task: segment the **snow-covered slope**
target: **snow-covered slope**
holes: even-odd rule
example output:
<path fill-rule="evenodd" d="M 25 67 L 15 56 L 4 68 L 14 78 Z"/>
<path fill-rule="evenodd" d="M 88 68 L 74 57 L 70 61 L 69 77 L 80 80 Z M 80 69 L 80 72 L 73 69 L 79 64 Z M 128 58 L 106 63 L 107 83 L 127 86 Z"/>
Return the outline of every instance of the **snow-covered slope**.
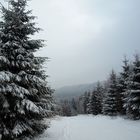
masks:
<path fill-rule="evenodd" d="M 104 116 L 95 116 L 97 117 L 90 115 L 78 115 L 80 116 L 70 117 L 57 117 L 52 120 L 50 128 L 42 135 L 38 138 L 35 140 L 140 140 L 140 121 L 134 121 L 126 120 L 122 118 L 116 117 L 118 118 L 112 118 Z"/>

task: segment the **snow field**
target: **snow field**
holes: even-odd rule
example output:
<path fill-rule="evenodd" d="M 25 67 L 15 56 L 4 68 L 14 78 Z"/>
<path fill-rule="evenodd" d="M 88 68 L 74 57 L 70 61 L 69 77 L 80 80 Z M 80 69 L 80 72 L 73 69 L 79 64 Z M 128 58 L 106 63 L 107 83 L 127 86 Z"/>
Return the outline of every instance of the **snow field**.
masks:
<path fill-rule="evenodd" d="M 82 115 L 78 115 L 80 116 L 68 117 L 58 117 L 54 118 L 51 122 L 50 128 L 44 132 L 45 133 L 36 139 L 37 140 L 140 140 L 140 121 L 136 121 L 126 120 L 120 117 L 112 118 L 106 116 L 102 116 Z"/>

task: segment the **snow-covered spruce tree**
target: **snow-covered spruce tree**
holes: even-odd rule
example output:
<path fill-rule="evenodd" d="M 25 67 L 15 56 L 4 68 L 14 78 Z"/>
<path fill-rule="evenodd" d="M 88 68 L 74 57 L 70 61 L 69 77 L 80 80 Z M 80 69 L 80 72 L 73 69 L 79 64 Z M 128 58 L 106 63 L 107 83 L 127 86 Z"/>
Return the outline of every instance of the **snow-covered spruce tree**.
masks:
<path fill-rule="evenodd" d="M 90 95 L 88 104 L 87 105 L 87 112 L 90 114 L 95 114 L 93 115 L 101 114 L 102 110 L 102 106 L 103 92 L 103 88 L 100 82 L 98 82 L 97 85 L 93 91 Z"/>
<path fill-rule="evenodd" d="M 88 102 L 89 104 L 90 92 L 85 92 L 83 96 L 83 106 L 84 114 L 88 114 L 87 108 Z"/>
<path fill-rule="evenodd" d="M 71 113 L 73 116 L 78 114 L 78 100 L 76 98 L 72 98 L 72 100 L 70 102 L 71 109 Z"/>
<path fill-rule="evenodd" d="M 65 116 L 72 116 L 71 106 L 70 105 L 70 101 L 66 100 L 61 100 L 61 101 L 62 115 Z"/>
<path fill-rule="evenodd" d="M 126 94 L 127 96 L 125 101 L 126 101 L 125 105 L 126 111 L 127 116 L 132 119 L 140 119 L 140 57 L 137 53 L 135 56 L 135 59 L 133 63 L 133 73 L 129 76 L 128 87 L 126 93 L 128 94 Z"/>
<path fill-rule="evenodd" d="M 50 109 L 51 107 L 52 93 L 51 89 L 47 85 L 45 72 L 42 70 L 43 62 L 45 62 L 45 58 L 37 57 L 34 56 L 34 52 L 35 52 L 40 48 L 44 46 L 41 40 L 32 40 L 30 36 L 39 31 L 40 29 L 35 27 L 35 23 L 33 22 L 34 16 L 31 16 L 31 12 L 25 9 L 27 4 L 26 0 L 10 0 L 10 7 L 11 8 L 7 9 L 2 6 L 1 10 L 3 15 L 2 18 L 3 19 L 0 23 L 0 133 L 2 136 L 2 140 L 10 140 L 31 138 L 35 135 L 41 133 L 46 127 L 46 125 L 42 124 L 41 121 L 44 117 L 49 116 L 51 112 Z"/>
<path fill-rule="evenodd" d="M 93 112 L 93 104 L 94 98 L 93 97 L 93 93 L 90 93 L 89 98 L 88 96 L 88 101 L 86 105 L 86 110 L 87 114 L 92 114 Z"/>
<path fill-rule="evenodd" d="M 94 90 L 90 95 L 88 104 L 87 105 L 87 110 L 88 114 L 98 115 L 96 114 L 98 114 L 98 110 L 97 101 L 98 103 L 97 98 L 97 92 Z"/>
<path fill-rule="evenodd" d="M 112 70 L 111 74 L 110 75 L 110 79 L 109 77 L 108 84 L 107 93 L 105 93 L 105 96 L 103 102 L 103 109 L 102 111 L 104 115 L 108 115 L 113 116 L 117 115 L 117 84 L 116 75 L 114 71 Z"/>
<path fill-rule="evenodd" d="M 129 62 L 126 58 L 126 56 L 123 61 L 122 71 L 118 77 L 117 81 L 118 79 L 118 96 L 119 94 L 118 99 L 118 110 L 120 114 L 126 114 L 126 111 L 124 107 L 125 101 L 125 97 L 126 99 L 127 95 L 125 91 L 127 90 L 127 86 L 130 74 L 131 74 L 130 71 L 130 66 Z"/>
<path fill-rule="evenodd" d="M 82 95 L 78 98 L 77 105 L 77 110 L 78 114 L 84 114 L 84 108 L 83 104 L 84 98 L 83 100 L 83 95 Z"/>
<path fill-rule="evenodd" d="M 98 111 L 97 109 L 98 114 L 101 114 L 102 112 L 102 106 L 103 96 L 103 92 L 104 90 L 102 84 L 99 82 L 98 81 L 95 91 L 96 89 L 96 95 L 97 99 L 96 104 Z"/>

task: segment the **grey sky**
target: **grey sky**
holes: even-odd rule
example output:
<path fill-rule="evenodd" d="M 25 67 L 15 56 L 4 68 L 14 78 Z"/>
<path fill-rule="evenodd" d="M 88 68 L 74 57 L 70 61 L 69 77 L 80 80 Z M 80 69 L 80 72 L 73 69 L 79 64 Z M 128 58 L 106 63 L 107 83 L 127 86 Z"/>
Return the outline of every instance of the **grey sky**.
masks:
<path fill-rule="evenodd" d="M 40 55 L 51 57 L 51 61 L 47 65 L 47 72 L 50 76 L 49 83 L 53 88 L 57 88 L 66 85 L 71 85 L 94 82 L 98 80 L 105 80 L 113 67 L 117 71 L 121 69 L 123 55 L 128 55 L 128 57 L 132 56 L 136 51 L 140 51 L 140 0 L 32 0 L 29 4 L 31 9 L 33 9 L 33 14 L 38 16 L 37 22 L 39 27 L 41 27 L 44 31 L 40 33 L 36 36 L 47 41 L 47 47 L 37 53 Z"/>

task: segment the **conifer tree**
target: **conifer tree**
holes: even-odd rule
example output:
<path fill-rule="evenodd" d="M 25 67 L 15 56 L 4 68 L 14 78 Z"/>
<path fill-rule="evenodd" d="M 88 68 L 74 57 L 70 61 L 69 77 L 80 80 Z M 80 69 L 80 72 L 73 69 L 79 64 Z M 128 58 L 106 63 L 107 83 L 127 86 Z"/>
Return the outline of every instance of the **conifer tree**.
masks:
<path fill-rule="evenodd" d="M 133 63 L 133 69 L 132 73 L 129 77 L 128 86 L 128 88 L 126 92 L 127 94 L 125 106 L 127 115 L 129 118 L 136 119 L 140 119 L 140 57 L 137 53 L 135 56 L 135 59 Z"/>
<path fill-rule="evenodd" d="M 87 103 L 87 110 L 88 114 L 98 115 L 96 114 L 98 114 L 97 101 L 97 94 L 95 90 L 90 94 L 88 105 Z"/>
<path fill-rule="evenodd" d="M 34 53 L 40 48 L 44 46 L 42 40 L 34 40 L 30 37 L 41 29 L 35 27 L 35 23 L 33 21 L 35 17 L 31 15 L 31 11 L 26 10 L 27 0 L 10 0 L 10 8 L 8 9 L 2 6 L 1 11 L 2 9 L 2 20 L 0 23 L 0 133 L 2 136 L 2 140 L 6 140 L 25 139 L 28 137 L 32 139 L 32 137 L 42 132 L 47 126 L 40 121 L 45 117 L 49 116 L 51 112 L 52 94 L 52 90 L 47 86 L 46 77 L 45 73 L 43 69 L 43 64 L 46 58 L 40 57 L 35 57 Z"/>
<path fill-rule="evenodd" d="M 123 61 L 122 71 L 119 76 L 118 79 L 118 109 L 119 113 L 124 115 L 125 113 L 126 115 L 126 111 L 124 107 L 125 103 L 125 99 L 127 96 L 126 92 L 129 78 L 130 73 L 131 75 L 130 71 L 130 67 L 129 62 L 126 58 L 126 56 Z"/>
<path fill-rule="evenodd" d="M 86 107 L 87 114 L 92 114 L 93 112 L 93 106 L 94 100 L 93 93 L 90 93 L 89 98 L 88 96 L 88 101 Z"/>
<path fill-rule="evenodd" d="M 83 98 L 83 109 L 85 114 L 88 114 L 87 108 L 88 102 L 89 104 L 90 92 L 85 92 Z"/>
<path fill-rule="evenodd" d="M 102 108 L 102 104 L 103 92 L 103 88 L 100 82 L 98 82 L 97 85 L 93 91 L 90 95 L 89 97 L 89 101 L 87 105 L 87 111 L 89 114 L 93 114 L 96 115 L 101 114 Z"/>
<path fill-rule="evenodd" d="M 110 77 L 108 81 L 108 85 L 107 92 L 104 98 L 103 105 L 103 114 L 113 116 L 117 115 L 117 84 L 116 75 L 114 71 L 112 69 L 112 73 L 111 71 Z"/>
<path fill-rule="evenodd" d="M 96 104 L 97 108 L 98 112 L 97 110 L 98 114 L 100 114 L 102 113 L 102 108 L 103 94 L 103 89 L 104 91 L 102 84 L 99 82 L 98 82 L 95 90 L 96 90 L 97 101 Z"/>
<path fill-rule="evenodd" d="M 62 115 L 65 116 L 71 116 L 72 114 L 70 103 L 70 101 L 66 100 L 62 100 L 61 103 L 62 111 Z"/>

